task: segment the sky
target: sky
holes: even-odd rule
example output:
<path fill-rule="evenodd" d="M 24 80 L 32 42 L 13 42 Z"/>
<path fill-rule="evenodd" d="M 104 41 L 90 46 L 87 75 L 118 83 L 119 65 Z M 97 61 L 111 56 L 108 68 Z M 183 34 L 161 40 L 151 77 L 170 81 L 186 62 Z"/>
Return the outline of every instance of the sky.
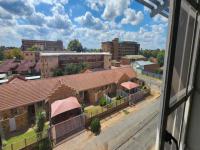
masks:
<path fill-rule="evenodd" d="M 134 0 L 0 0 L 0 45 L 21 47 L 21 39 L 30 39 L 53 40 L 62 40 L 65 48 L 70 40 L 77 39 L 82 43 L 83 47 L 92 48 L 101 48 L 101 42 L 111 40 L 117 37 L 121 40 L 135 41 L 140 43 L 142 49 L 155 49 L 159 48 L 161 49 L 165 48 L 167 33 L 168 20 L 160 15 L 156 15 L 155 17 L 151 18 L 149 14 L 150 10 Z"/>

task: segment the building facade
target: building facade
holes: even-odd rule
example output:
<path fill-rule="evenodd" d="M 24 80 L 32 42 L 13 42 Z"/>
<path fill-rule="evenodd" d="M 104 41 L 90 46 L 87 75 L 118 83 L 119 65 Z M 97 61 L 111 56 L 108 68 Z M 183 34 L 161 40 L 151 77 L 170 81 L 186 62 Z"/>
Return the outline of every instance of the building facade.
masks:
<path fill-rule="evenodd" d="M 40 60 L 41 76 L 45 78 L 47 77 L 51 77 L 53 75 L 53 71 L 58 68 L 62 68 L 66 66 L 68 64 L 76 64 L 85 63 L 88 65 L 88 69 L 110 69 L 111 65 L 111 54 L 109 53 L 40 53 Z"/>
<path fill-rule="evenodd" d="M 121 58 L 122 57 L 126 55 L 137 55 L 139 51 L 140 47 L 140 44 L 136 43 L 138 42 L 128 41 L 119 41 L 119 39 L 117 38 L 113 39 L 112 41 L 102 42 L 102 48 L 103 52 L 110 52 L 112 55 L 112 59 L 116 60 L 120 60 Z"/>
<path fill-rule="evenodd" d="M 52 41 L 38 40 L 24 40 L 23 38 L 22 42 L 22 46 L 21 47 L 22 51 L 27 51 L 28 49 L 33 47 L 33 46 L 37 48 L 38 48 L 39 51 L 63 51 L 63 42 L 60 40 L 56 41 Z"/>
<path fill-rule="evenodd" d="M 77 98 L 80 103 L 84 103 L 88 105 L 97 104 L 99 99 L 105 94 L 109 94 L 115 93 L 119 85 L 123 82 L 135 80 L 137 76 L 135 71 L 130 67 L 120 67 L 122 68 L 112 69 L 106 70 L 88 73 L 82 73 L 73 75 L 69 75 L 53 78 L 43 79 L 35 81 L 21 80 L 13 80 L 7 84 L 0 85 L 0 94 L 2 97 L 0 100 L 0 134 L 8 137 L 11 133 L 15 133 L 15 131 L 21 131 L 26 129 L 34 123 L 36 114 L 38 110 L 45 109 L 48 117 L 50 110 L 49 106 L 54 102 L 58 100 L 64 99 L 72 96 Z M 17 86 L 15 85 L 17 81 Z"/>
<path fill-rule="evenodd" d="M 25 60 L 33 62 L 38 62 L 40 58 L 40 56 L 39 52 L 35 51 L 23 51 L 24 59 Z"/>

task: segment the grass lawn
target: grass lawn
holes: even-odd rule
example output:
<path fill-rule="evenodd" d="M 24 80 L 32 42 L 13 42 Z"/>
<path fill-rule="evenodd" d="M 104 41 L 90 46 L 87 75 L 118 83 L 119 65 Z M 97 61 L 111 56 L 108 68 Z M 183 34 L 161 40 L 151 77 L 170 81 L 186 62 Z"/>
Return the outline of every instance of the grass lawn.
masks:
<path fill-rule="evenodd" d="M 91 105 L 92 106 L 85 107 L 84 112 L 85 110 L 85 112 L 88 117 L 96 115 L 103 112 L 104 111 L 105 111 L 107 110 L 102 107 L 98 105 L 97 106 Z"/>
<path fill-rule="evenodd" d="M 5 150 L 11 150 L 11 143 L 13 147 L 13 150 L 15 150 L 20 149 L 25 147 L 25 138 L 26 140 L 26 145 L 29 145 L 33 143 L 37 142 L 37 135 L 34 129 L 34 128 L 35 127 L 31 128 L 24 133 L 14 137 L 12 137 L 6 140 L 6 146 L 2 149 Z M 47 121 L 45 124 L 44 132 L 43 133 L 43 137 L 45 137 L 47 135 L 46 132 L 48 128 L 49 124 Z"/>
<path fill-rule="evenodd" d="M 107 110 L 107 108 L 102 107 L 99 105 L 96 106 L 92 105 L 84 108 L 84 113 L 85 111 L 86 116 L 90 117 L 98 114 L 103 112 Z M 119 100 L 116 100 L 116 98 L 113 98 L 111 103 L 109 104 L 108 105 L 108 109 L 113 108 L 111 107 L 116 107 L 116 105 L 119 105 L 125 102 L 124 101 L 123 99 Z"/>

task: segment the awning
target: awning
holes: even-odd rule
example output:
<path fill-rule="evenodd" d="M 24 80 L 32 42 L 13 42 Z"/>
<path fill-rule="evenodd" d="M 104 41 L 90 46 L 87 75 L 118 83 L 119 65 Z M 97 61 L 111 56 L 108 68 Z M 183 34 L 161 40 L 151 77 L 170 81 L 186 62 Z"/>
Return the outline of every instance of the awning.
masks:
<path fill-rule="evenodd" d="M 58 100 L 52 103 L 51 106 L 51 118 L 55 117 L 55 116 L 68 111 L 78 108 L 81 108 L 81 106 L 78 101 L 76 97 L 70 97 L 62 100 Z"/>
<path fill-rule="evenodd" d="M 140 86 L 136 83 L 129 81 L 127 82 L 121 83 L 120 85 L 125 88 L 129 90 L 139 87 Z"/>

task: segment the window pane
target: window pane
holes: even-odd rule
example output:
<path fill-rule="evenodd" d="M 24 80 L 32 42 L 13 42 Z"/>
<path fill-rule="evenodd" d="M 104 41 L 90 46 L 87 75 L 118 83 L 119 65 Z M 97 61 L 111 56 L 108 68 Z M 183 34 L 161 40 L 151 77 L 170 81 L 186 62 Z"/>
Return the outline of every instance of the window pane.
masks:
<path fill-rule="evenodd" d="M 186 11 L 182 9 L 181 9 L 179 21 L 178 33 L 176 49 L 175 58 L 173 73 L 172 84 L 171 97 L 175 96 L 178 92 L 179 86 L 179 82 L 181 70 L 181 65 L 182 61 L 183 53 L 184 44 L 182 43 L 185 43 L 185 36 L 186 32 L 187 20 L 188 16 Z"/>
<path fill-rule="evenodd" d="M 182 118 L 184 114 L 183 109 L 184 111 L 184 104 L 186 103 L 184 103 L 178 107 L 175 111 L 168 116 L 167 125 L 167 131 L 173 135 L 176 139 L 178 142 L 179 140 L 180 132 L 182 124 Z M 166 150 L 169 149 L 170 146 L 167 144 L 166 143 L 165 148 Z M 174 149 L 176 148 L 174 147 L 173 147 Z"/>
<path fill-rule="evenodd" d="M 182 88 L 186 88 L 186 87 L 189 70 L 189 65 L 190 57 L 192 50 L 193 36 L 195 24 L 195 19 L 191 16 L 190 15 L 189 22 L 187 33 L 186 48 L 185 46 L 184 58 L 182 68 L 182 73 L 180 86 L 180 90 L 184 89 Z"/>

